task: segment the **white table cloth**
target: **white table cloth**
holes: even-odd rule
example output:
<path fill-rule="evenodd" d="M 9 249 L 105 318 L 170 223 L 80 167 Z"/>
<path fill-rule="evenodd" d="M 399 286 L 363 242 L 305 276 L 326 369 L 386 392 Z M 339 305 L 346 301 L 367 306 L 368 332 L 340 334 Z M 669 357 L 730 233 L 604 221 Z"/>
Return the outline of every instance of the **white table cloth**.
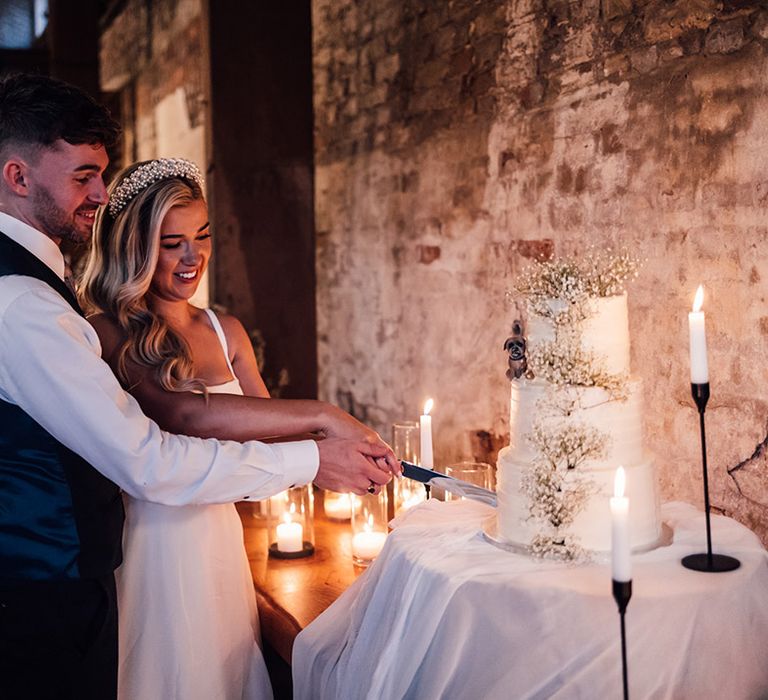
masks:
<path fill-rule="evenodd" d="M 296 699 L 346 699 L 515 698 L 621 698 L 620 619 L 611 592 L 610 567 L 607 561 L 576 565 L 537 559 L 501 550 L 482 539 L 481 524 L 494 510 L 482 504 L 465 501 L 445 503 L 432 500 L 400 517 L 379 558 L 341 597 L 297 637 L 293 652 L 294 691 Z M 630 698 L 709 699 L 768 698 L 768 554 L 753 533 L 731 519 L 712 515 L 713 550 L 740 558 L 742 567 L 730 573 L 698 573 L 683 568 L 678 561 L 687 554 L 706 551 L 704 514 L 686 503 L 663 505 L 662 518 L 674 535 L 670 544 L 633 557 L 633 596 L 626 615 Z"/>

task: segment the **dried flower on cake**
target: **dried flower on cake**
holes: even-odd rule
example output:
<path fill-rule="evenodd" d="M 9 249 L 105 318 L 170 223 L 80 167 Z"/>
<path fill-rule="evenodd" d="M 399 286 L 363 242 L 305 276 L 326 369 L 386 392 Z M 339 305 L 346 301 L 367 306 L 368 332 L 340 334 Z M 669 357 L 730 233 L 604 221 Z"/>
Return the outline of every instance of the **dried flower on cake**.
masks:
<path fill-rule="evenodd" d="M 594 300 L 622 294 L 628 281 L 636 277 L 639 266 L 638 258 L 628 253 L 590 248 L 583 256 L 535 263 L 519 277 L 515 290 L 524 296 L 528 313 L 548 319 L 552 325 L 554 338 L 525 345 L 526 377 L 546 381 L 550 386 L 536 406 L 537 418 L 527 438 L 537 454 L 522 479 L 522 489 L 527 497 L 529 515 L 539 523 L 539 531 L 529 545 L 532 554 L 572 560 L 587 556 L 577 538 L 567 530 L 595 492 L 596 486 L 580 468 L 587 463 L 604 457 L 609 437 L 581 418 L 589 408 L 584 402 L 584 392 L 590 388 L 599 388 L 607 393 L 606 401 L 626 400 L 628 393 L 628 375 L 609 373 L 604 359 L 584 347 L 583 324 L 595 311 Z M 513 372 L 515 379 L 523 375 Z"/>

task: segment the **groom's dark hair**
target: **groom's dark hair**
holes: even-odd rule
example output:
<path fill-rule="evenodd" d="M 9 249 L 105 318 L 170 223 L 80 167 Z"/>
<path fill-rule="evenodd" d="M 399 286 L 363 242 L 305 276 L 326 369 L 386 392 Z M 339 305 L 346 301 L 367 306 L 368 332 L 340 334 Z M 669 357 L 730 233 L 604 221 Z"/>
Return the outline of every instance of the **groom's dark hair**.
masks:
<path fill-rule="evenodd" d="M 107 109 L 78 88 L 60 80 L 45 76 L 19 73 L 0 78 L 0 153 L 10 144 L 46 147 L 61 139 L 73 145 L 87 144 L 104 146 L 108 149 L 115 144 L 120 133 L 120 126 L 110 115 Z"/>

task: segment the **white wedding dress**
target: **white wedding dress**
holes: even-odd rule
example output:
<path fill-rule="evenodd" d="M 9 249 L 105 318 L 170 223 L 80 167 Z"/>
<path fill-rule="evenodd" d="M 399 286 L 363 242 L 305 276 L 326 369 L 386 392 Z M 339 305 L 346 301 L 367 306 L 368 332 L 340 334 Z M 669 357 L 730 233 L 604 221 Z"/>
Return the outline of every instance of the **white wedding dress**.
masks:
<path fill-rule="evenodd" d="M 272 698 L 272 690 L 259 644 L 259 628 L 254 589 L 244 545 L 241 521 L 233 504 L 171 507 L 126 497 L 126 517 L 123 540 L 124 562 L 117 572 L 119 611 L 119 700 L 259 700 Z M 243 394 L 230 362 L 224 333 L 214 313 L 207 310 L 222 345 L 233 380 L 225 384 L 209 387 L 211 393 Z"/>

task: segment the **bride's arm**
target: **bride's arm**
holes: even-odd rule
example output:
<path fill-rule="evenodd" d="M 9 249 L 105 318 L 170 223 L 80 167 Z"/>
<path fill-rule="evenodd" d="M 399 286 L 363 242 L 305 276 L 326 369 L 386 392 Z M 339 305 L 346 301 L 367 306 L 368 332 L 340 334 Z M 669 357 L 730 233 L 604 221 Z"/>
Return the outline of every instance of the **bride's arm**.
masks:
<path fill-rule="evenodd" d="M 245 395 L 265 398 L 269 398 L 269 392 L 261 376 L 251 340 L 241 322 L 235 317 L 228 314 L 217 314 L 225 334 L 235 374 Z"/>
<path fill-rule="evenodd" d="M 335 406 L 322 401 L 310 400 L 287 400 L 219 394 L 210 394 L 207 400 L 200 394 L 189 392 L 174 392 L 163 389 L 154 378 L 152 371 L 129 361 L 127 367 L 129 379 L 125 387 L 137 400 L 146 414 L 154 420 L 165 430 L 179 434 L 242 441 L 317 432 L 329 437 L 341 437 L 372 442 L 382 442 L 378 434 Z M 117 350 L 122 341 L 121 330 L 102 314 L 88 318 L 99 335 L 102 346 L 102 356 L 117 373 Z"/>

